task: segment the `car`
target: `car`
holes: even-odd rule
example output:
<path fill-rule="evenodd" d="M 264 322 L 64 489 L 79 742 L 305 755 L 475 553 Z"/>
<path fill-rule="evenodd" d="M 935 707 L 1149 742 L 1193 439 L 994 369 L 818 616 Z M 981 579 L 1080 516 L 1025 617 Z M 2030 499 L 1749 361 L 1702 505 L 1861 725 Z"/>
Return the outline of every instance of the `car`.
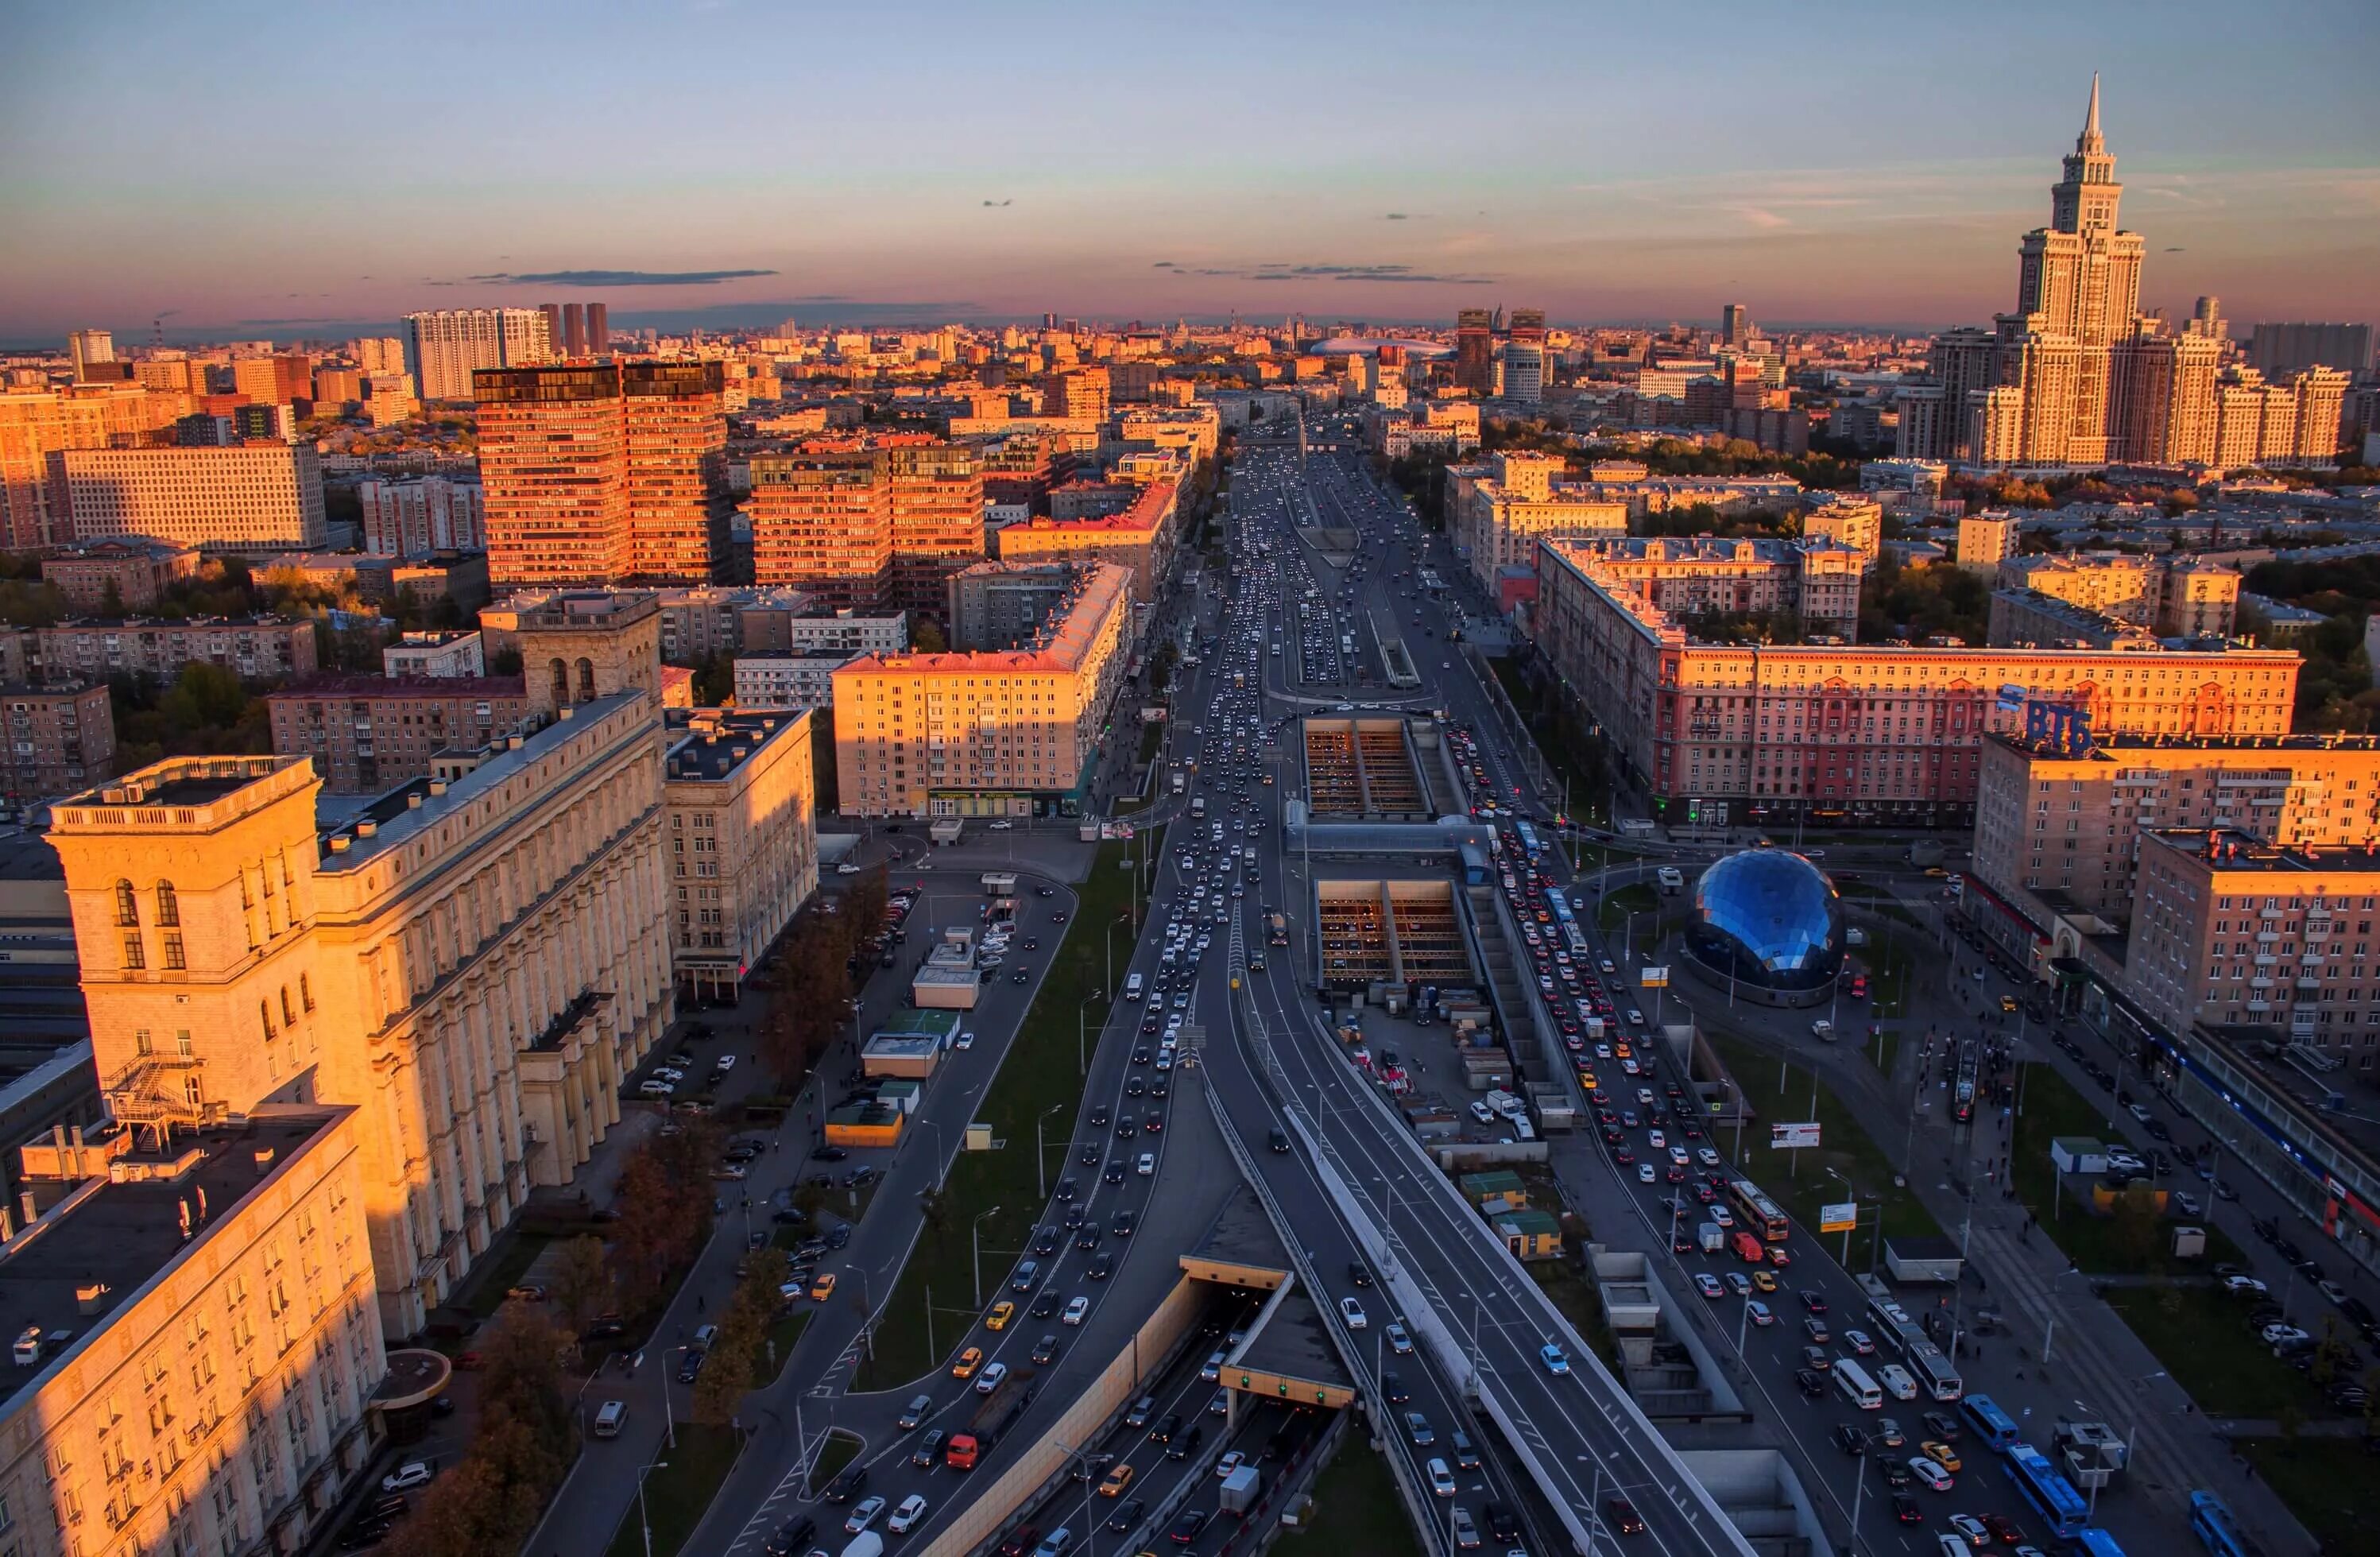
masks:
<path fill-rule="evenodd" d="M 1140 1176 L 1153 1176 L 1156 1165 L 1155 1153 L 1144 1152 L 1138 1155 L 1135 1165 L 1135 1172 Z"/>
<path fill-rule="evenodd" d="M 905 1498 L 893 1511 L 887 1523 L 888 1531 L 894 1534 L 905 1534 L 914 1529 L 924 1517 L 928 1508 L 928 1502 L 922 1495 L 913 1493 Z"/>
<path fill-rule="evenodd" d="M 1708 1300 L 1718 1300 L 1726 1295 L 1726 1288 L 1718 1277 L 1708 1272 L 1696 1272 L 1694 1278 L 1694 1283 L 1699 1294 Z"/>
<path fill-rule="evenodd" d="M 707 1358 L 707 1353 L 699 1348 L 689 1348 L 675 1376 L 680 1383 L 692 1384 L 697 1381 Z"/>
<path fill-rule="evenodd" d="M 844 1522 L 844 1533 L 854 1535 L 863 1533 L 884 1512 L 888 1502 L 882 1495 L 870 1495 L 856 1503 Z"/>
<path fill-rule="evenodd" d="M 1825 1375 L 1805 1367 L 1794 1370 L 1793 1377 L 1797 1388 L 1807 1397 L 1814 1399 L 1824 1397 L 1828 1388 Z"/>
<path fill-rule="evenodd" d="M 1572 1366 L 1563 1349 L 1559 1344 L 1548 1344 L 1540 1347 L 1539 1356 L 1542 1364 L 1550 1375 L 1558 1377 L 1568 1376 L 1572 1370 Z"/>
<path fill-rule="evenodd" d="M 1003 1330 L 1012 1320 L 1016 1311 L 1016 1303 L 1004 1299 L 993 1305 L 985 1318 L 986 1328 L 996 1332 Z"/>
<path fill-rule="evenodd" d="M 1415 1445 L 1426 1447 L 1434 1444 L 1436 1441 L 1434 1429 L 1425 1416 L 1418 1412 L 1406 1412 L 1403 1420 L 1408 1435 Z"/>
<path fill-rule="evenodd" d="M 1357 1330 L 1367 1328 L 1369 1320 L 1360 1302 L 1353 1296 L 1342 1297 L 1340 1304 L 1341 1312 L 1348 1328 Z"/>
<path fill-rule="evenodd" d="M 1772 1294 L 1779 1291 L 1779 1284 L 1770 1270 L 1763 1268 L 1751 1271 L 1751 1279 L 1756 1289 L 1765 1294 Z"/>
<path fill-rule="evenodd" d="M 1982 1516 L 1981 1523 L 1994 1542 L 2013 1546 L 2024 1542 L 2025 1535 L 2022 1527 L 2007 1515 L 1990 1512 Z"/>
<path fill-rule="evenodd" d="M 1955 1472 L 1962 1469 L 1962 1463 L 1959 1454 L 1949 1443 L 1939 1441 L 1930 1440 L 1920 1442 L 1920 1453 L 1946 1470 Z"/>
<path fill-rule="evenodd" d="M 866 1487 L 868 1472 L 865 1466 L 854 1466 L 845 1469 L 832 1480 L 822 1495 L 826 1502 L 837 1504 L 851 1503 Z"/>
<path fill-rule="evenodd" d="M 429 1484 L 435 1478 L 438 1464 L 433 1457 L 405 1462 L 395 1472 L 383 1477 L 381 1482 L 381 1490 L 384 1493 L 405 1492 Z"/>
<path fill-rule="evenodd" d="M 1169 1539 L 1175 1544 L 1186 1546 L 1196 1541 L 1209 1520 L 1209 1514 L 1205 1510 L 1190 1509 L 1179 1514 L 1169 1528 Z"/>
<path fill-rule="evenodd" d="M 1426 1461 L 1425 1471 L 1434 1494 L 1440 1497 L 1452 1497 L 1456 1490 L 1456 1482 L 1444 1459 L 1433 1457 Z"/>
<path fill-rule="evenodd" d="M 1867 1446 L 1867 1438 L 1855 1424 L 1846 1422 L 1837 1424 L 1831 1434 L 1839 1448 L 1846 1454 L 1855 1457 L 1863 1455 Z"/>
<path fill-rule="evenodd" d="M 1915 1479 L 1904 1460 L 1897 1457 L 1876 1460 L 1887 1487 L 1893 1489 L 1904 1489 L 1913 1485 Z"/>
<path fill-rule="evenodd" d="M 1963 1514 L 1953 1514 L 1947 1521 L 1968 1547 L 1982 1547 L 1991 1543 L 1991 1536 L 1984 1524 L 1974 1516 Z"/>
<path fill-rule="evenodd" d="M 1410 1391 L 1395 1369 L 1390 1368 L 1381 1371 L 1381 1392 L 1390 1404 L 1402 1404 L 1410 1400 Z"/>
<path fill-rule="evenodd" d="M 1005 1380 L 1009 1372 L 1008 1367 L 1005 1363 L 994 1361 L 985 1366 L 974 1384 L 976 1393 L 988 1395 L 995 1393 Z"/>
<path fill-rule="evenodd" d="M 1127 1463 L 1117 1463 L 1111 1467 L 1097 1487 L 1098 1495 L 1113 1498 L 1120 1496 L 1133 1482 L 1136 1475 L 1135 1467 Z"/>
<path fill-rule="evenodd" d="M 1730 1270 L 1725 1273 L 1726 1285 L 1732 1295 L 1738 1297 L 1749 1298 L 1755 1289 L 1748 1278 L 1740 1271 Z"/>
<path fill-rule="evenodd" d="M 1068 1301 L 1060 1321 L 1066 1326 L 1078 1326 L 1082 1324 L 1087 1313 L 1089 1303 L 1087 1296 L 1078 1295 Z"/>
<path fill-rule="evenodd" d="M 1855 1355 L 1864 1356 L 1873 1355 L 1876 1349 L 1874 1341 L 1861 1330 L 1851 1329 L 1844 1332 L 1843 1340 L 1849 1344 Z"/>
<path fill-rule="evenodd" d="M 530 1302 L 543 1302 L 548 1295 L 548 1289 L 541 1284 L 525 1283 L 512 1286 L 507 1289 L 505 1295 L 508 1300 Z"/>
<path fill-rule="evenodd" d="M 1895 1492 L 1890 1495 L 1890 1504 L 1894 1517 L 1900 1524 L 1912 1525 L 1924 1523 L 1925 1515 L 1919 1504 L 1905 1493 Z"/>
<path fill-rule="evenodd" d="M 1805 1334 L 1812 1343 L 1824 1344 L 1831 1340 L 1831 1332 L 1823 1320 L 1813 1317 L 1805 1320 L 1803 1326 Z"/>
<path fill-rule="evenodd" d="M 961 1353 L 952 1366 L 952 1374 L 955 1379 L 965 1380 L 974 1377 L 983 1361 L 983 1349 L 977 1346 L 969 1346 Z"/>
<path fill-rule="evenodd" d="M 1923 1413 L 1921 1419 L 1925 1430 L 1932 1438 L 1946 1442 L 1955 1442 L 1961 1435 L 1961 1429 L 1955 1418 L 1941 1411 L 1930 1409 Z"/>
<path fill-rule="evenodd" d="M 1604 1522 L 1615 1534 L 1626 1536 L 1643 1533 L 1645 1528 L 1645 1522 L 1627 1498 L 1611 1495 L 1604 1500 L 1602 1513 Z"/>
<path fill-rule="evenodd" d="M 1823 1373 L 1830 1371 L 1832 1365 L 1831 1359 L 1823 1347 L 1816 1345 L 1805 1345 L 1803 1349 L 1803 1356 L 1805 1366 L 1813 1371 Z"/>
<path fill-rule="evenodd" d="M 1828 1303 L 1823 1294 L 1814 1289 L 1803 1289 L 1798 1295 L 1805 1309 L 1812 1314 L 1825 1314 L 1828 1310 Z"/>
<path fill-rule="evenodd" d="M 1636 1174 L 1639 1181 L 1644 1184 L 1650 1185 L 1658 1182 L 1658 1174 L 1655 1166 L 1649 1162 L 1636 1164 Z"/>
<path fill-rule="evenodd" d="M 1899 1448 L 1904 1444 L 1905 1439 L 1901 1429 L 1896 1418 L 1887 1417 L 1878 1418 L 1872 1435 L 1876 1442 L 1887 1448 Z"/>
<path fill-rule="evenodd" d="M 1919 1455 L 1907 1460 L 1908 1468 L 1917 1479 L 1937 1493 L 1948 1492 L 1954 1486 L 1954 1479 L 1950 1473 L 1930 1459 Z"/>

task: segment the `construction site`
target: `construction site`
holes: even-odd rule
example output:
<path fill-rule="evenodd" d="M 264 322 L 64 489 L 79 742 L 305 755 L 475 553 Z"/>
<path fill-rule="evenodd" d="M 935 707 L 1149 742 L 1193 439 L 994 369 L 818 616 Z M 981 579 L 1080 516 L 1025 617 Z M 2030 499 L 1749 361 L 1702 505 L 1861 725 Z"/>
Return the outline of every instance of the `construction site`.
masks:
<path fill-rule="evenodd" d="M 1316 821 L 1414 822 L 1465 814 L 1465 803 L 1448 761 L 1439 728 L 1433 721 L 1388 716 L 1312 717 L 1303 721 L 1306 804 Z"/>

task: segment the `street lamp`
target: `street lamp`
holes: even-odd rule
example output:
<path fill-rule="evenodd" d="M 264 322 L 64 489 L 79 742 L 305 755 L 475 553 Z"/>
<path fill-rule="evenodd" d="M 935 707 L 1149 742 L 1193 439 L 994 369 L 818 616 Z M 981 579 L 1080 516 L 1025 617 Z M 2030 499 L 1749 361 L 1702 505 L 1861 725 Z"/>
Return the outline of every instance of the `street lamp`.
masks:
<path fill-rule="evenodd" d="M 971 1223 L 971 1248 L 976 1308 L 981 1309 L 980 1252 L 979 1234 L 981 1222 L 998 1212 L 1001 1208 L 996 1206 L 978 1215 Z"/>
<path fill-rule="evenodd" d="M 651 1535 L 645 1496 L 645 1482 L 651 1471 L 667 1467 L 669 1462 L 656 1461 L 648 1464 L 639 1473 L 638 1492 L 639 1518 L 642 1533 L 645 1557 L 651 1557 L 652 1551 Z"/>
<path fill-rule="evenodd" d="M 1047 1200 L 1046 1174 L 1046 1150 L 1043 1144 L 1043 1125 L 1046 1119 L 1066 1106 L 1062 1101 L 1042 1113 L 1036 1121 L 1037 1162 L 1037 1184 L 1038 1198 Z"/>
<path fill-rule="evenodd" d="M 1089 1004 L 1105 998 L 1105 991 L 1094 991 L 1078 1004 L 1078 1077 L 1087 1077 L 1087 1010 Z"/>

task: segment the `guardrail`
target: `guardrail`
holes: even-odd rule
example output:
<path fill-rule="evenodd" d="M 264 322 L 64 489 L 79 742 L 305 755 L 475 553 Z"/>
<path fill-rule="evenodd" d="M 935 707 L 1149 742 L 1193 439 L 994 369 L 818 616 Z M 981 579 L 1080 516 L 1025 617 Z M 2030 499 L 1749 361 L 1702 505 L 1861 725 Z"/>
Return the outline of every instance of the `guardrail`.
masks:
<path fill-rule="evenodd" d="M 1209 1084 L 1199 1089 L 1240 1173 L 1253 1189 L 1280 1235 L 1297 1279 L 1303 1283 L 1351 1377 L 1364 1379 L 1358 1354 L 1335 1306 L 1325 1301 L 1326 1291 L 1305 1257 L 1301 1240 L 1271 1193 Z M 1437 1527 L 1434 1503 L 1425 1498 L 1402 1455 L 1390 1453 L 1384 1454 L 1409 1517 L 1429 1552 L 1442 1554 L 1448 1551 L 1446 1540 Z M 1361 1395 L 1367 1414 L 1380 1436 L 1388 1435 L 1388 1413 L 1377 1392 L 1377 1382 Z"/>

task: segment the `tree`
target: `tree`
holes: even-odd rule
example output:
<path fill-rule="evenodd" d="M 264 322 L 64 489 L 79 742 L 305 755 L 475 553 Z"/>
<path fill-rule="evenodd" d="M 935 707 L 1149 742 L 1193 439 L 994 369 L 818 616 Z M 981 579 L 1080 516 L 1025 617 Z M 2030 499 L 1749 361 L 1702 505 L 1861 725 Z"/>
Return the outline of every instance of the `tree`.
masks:
<path fill-rule="evenodd" d="M 2309 1370 L 2309 1377 L 2316 1385 L 2326 1389 L 2356 1362 L 2356 1353 L 2338 1316 L 2329 1314 L 2323 1320 L 2322 1335 Z"/>
<path fill-rule="evenodd" d="M 2157 1204 L 2157 1192 L 2144 1180 L 2129 1185 L 2116 1196 L 2112 1210 L 2113 1241 L 2131 1269 L 2145 1266 L 2154 1255 L 2161 1228 L 2161 1217 Z"/>
<path fill-rule="evenodd" d="M 609 1309 L 613 1296 L 613 1277 L 601 1239 L 590 1234 L 566 1241 L 559 1252 L 553 1282 L 554 1295 L 573 1335 L 582 1333 L 592 1316 Z"/>
<path fill-rule="evenodd" d="M 720 707 L 731 702 L 734 695 L 734 658 L 722 652 L 710 655 L 695 667 L 694 695 L 697 706 Z"/>
<path fill-rule="evenodd" d="M 102 616 L 113 619 L 126 615 L 126 604 L 120 581 L 112 577 L 105 580 L 99 613 Z"/>
<path fill-rule="evenodd" d="M 938 1236 L 949 1233 L 954 1222 L 954 1217 L 946 1190 L 939 1185 L 929 1186 L 919 1191 L 917 1198 L 920 1222 L 926 1232 Z"/>
<path fill-rule="evenodd" d="M 941 624 L 934 618 L 921 614 L 914 614 L 911 626 L 912 648 L 918 652 L 929 653 L 945 652 L 948 649 L 948 640 Z"/>

